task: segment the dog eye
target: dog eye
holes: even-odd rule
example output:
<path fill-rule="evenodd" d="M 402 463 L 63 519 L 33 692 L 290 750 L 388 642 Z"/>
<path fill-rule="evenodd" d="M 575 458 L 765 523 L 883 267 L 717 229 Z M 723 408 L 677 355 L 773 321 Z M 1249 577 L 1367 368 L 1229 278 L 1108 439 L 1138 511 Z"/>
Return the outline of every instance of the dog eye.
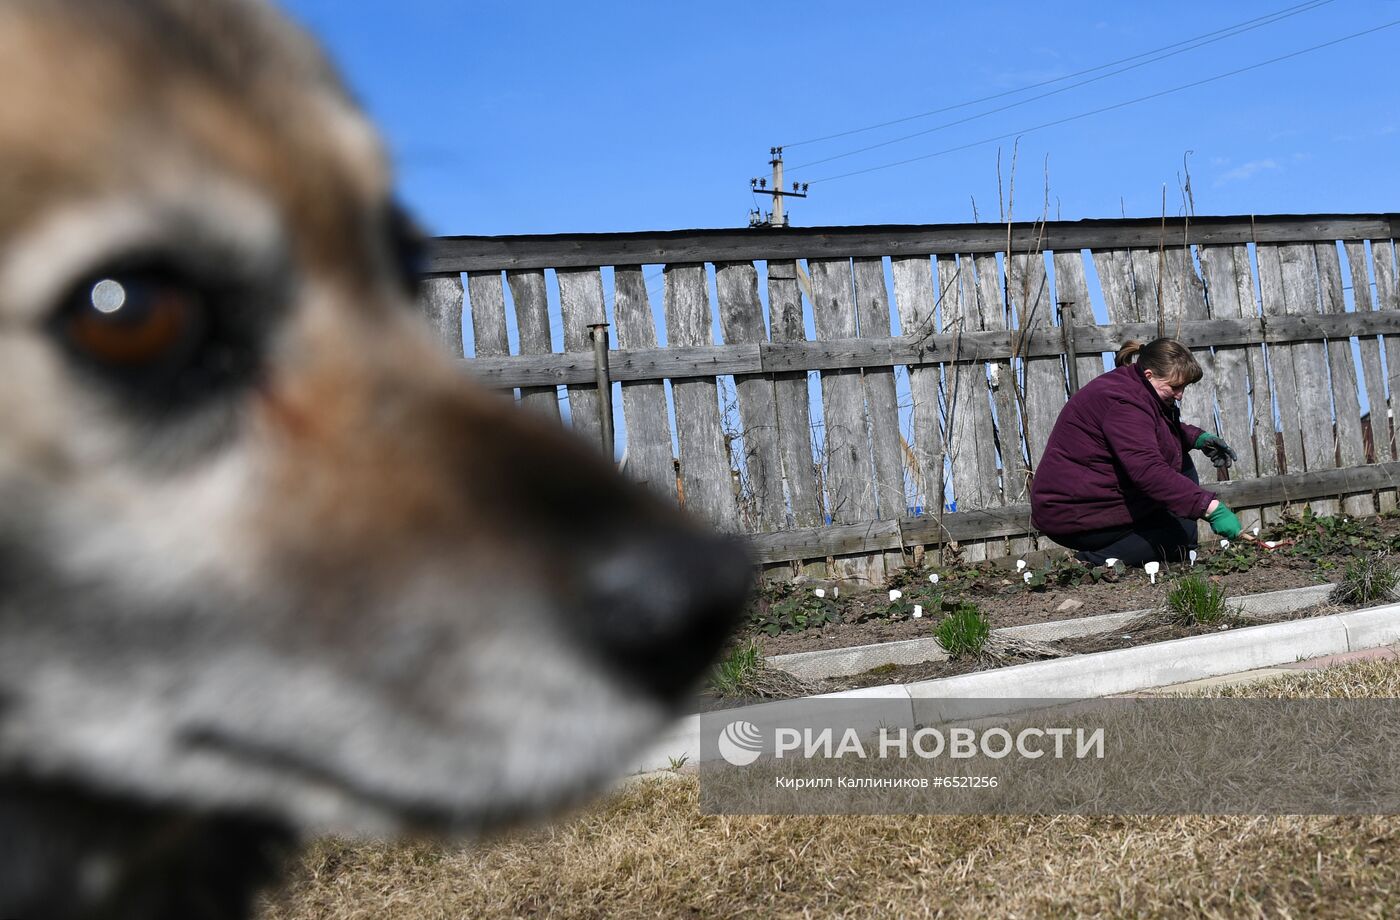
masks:
<path fill-rule="evenodd" d="M 180 409 L 216 392 L 250 380 L 258 369 L 262 322 L 256 319 L 257 310 L 265 311 L 277 299 L 271 294 L 230 280 L 201 283 L 188 273 L 162 268 L 108 270 L 92 275 L 75 286 L 52 317 L 51 330 L 78 366 L 153 411 Z"/>
<path fill-rule="evenodd" d="M 100 277 L 82 285 L 72 298 L 60 321 L 60 331 L 74 352 L 93 363 L 120 371 L 133 371 L 184 360 L 193 342 L 197 342 L 205 326 L 204 305 L 199 295 L 186 286 L 156 277 L 127 274 Z"/>

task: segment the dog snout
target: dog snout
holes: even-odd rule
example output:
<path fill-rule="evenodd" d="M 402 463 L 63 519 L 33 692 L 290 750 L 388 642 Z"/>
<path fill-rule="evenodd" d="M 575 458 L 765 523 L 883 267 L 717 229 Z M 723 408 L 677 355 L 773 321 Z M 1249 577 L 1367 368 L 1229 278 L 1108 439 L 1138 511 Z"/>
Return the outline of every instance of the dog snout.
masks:
<path fill-rule="evenodd" d="M 584 616 L 570 620 L 587 645 L 627 678 L 655 696 L 672 703 L 693 686 L 718 653 L 734 627 L 751 586 L 752 568 L 746 552 L 739 540 L 685 529 L 663 533 L 633 532 L 614 542 L 591 567 L 584 585 Z"/>

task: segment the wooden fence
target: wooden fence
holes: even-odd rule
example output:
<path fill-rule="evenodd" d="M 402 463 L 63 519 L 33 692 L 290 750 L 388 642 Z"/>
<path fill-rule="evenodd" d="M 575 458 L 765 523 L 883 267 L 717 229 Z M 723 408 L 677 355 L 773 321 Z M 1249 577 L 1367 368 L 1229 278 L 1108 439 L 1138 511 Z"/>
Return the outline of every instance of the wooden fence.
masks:
<path fill-rule="evenodd" d="M 1224 483 L 1202 459 L 1202 479 L 1251 525 L 1305 501 L 1320 513 L 1366 514 L 1394 509 L 1400 463 L 1387 407 L 1400 360 L 1400 307 L 1395 246 L 1400 214 L 1243 217 L 444 238 L 432 242 L 422 304 L 447 343 L 461 353 L 462 310 L 469 306 L 475 353 L 471 370 L 491 387 L 517 391 L 522 405 L 558 418 L 563 389 L 574 429 L 601 446 L 609 434 L 598 387 L 620 383 L 627 473 L 727 530 L 748 532 L 759 559 L 772 568 L 872 581 L 930 547 L 973 561 L 1023 553 L 1038 546 L 1029 524 L 1028 483 L 1069 390 L 1104 371 L 1104 356 L 1126 339 L 1173 335 L 1194 350 L 1206 377 L 1186 391 L 1183 418 L 1222 435 L 1241 455 Z M 660 348 L 649 282 L 659 283 L 666 345 Z M 616 346 L 600 354 L 593 336 L 606 323 Z M 562 352 L 549 334 L 552 313 L 562 325 Z M 509 352 L 511 313 L 518 352 Z"/>

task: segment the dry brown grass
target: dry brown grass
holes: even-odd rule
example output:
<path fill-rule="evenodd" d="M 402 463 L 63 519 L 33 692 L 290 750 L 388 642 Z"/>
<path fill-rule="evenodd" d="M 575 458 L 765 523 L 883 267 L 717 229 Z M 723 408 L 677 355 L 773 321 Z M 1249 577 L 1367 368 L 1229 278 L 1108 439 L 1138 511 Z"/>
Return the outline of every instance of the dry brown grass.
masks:
<path fill-rule="evenodd" d="M 323 840 L 305 856 L 288 888 L 265 906 L 264 920 L 502 917 L 648 918 L 667 917 L 1160 917 L 1400 916 L 1400 819 L 1388 817 L 862 817 L 850 818 L 705 816 L 699 813 L 693 776 L 635 783 L 595 809 L 554 827 L 475 846 L 363 845 Z M 1213 693 L 1224 696 L 1400 697 L 1400 662 L 1373 662 Z"/>

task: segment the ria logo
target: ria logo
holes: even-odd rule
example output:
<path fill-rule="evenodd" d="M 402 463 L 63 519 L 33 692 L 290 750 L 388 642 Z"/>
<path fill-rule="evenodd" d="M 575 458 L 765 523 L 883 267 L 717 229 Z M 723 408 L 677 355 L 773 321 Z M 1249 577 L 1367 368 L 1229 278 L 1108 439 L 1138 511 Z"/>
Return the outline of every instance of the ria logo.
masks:
<path fill-rule="evenodd" d="M 720 734 L 718 740 L 719 752 L 728 763 L 734 766 L 748 766 L 757 760 L 762 751 L 762 736 L 757 726 L 747 721 L 737 720 L 728 724 Z"/>

